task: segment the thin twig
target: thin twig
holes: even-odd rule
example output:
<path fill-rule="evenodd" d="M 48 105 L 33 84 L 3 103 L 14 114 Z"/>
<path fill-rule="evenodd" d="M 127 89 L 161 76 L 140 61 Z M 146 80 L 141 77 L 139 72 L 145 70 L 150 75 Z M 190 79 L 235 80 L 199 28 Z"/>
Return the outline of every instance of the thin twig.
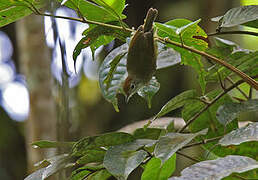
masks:
<path fill-rule="evenodd" d="M 236 89 L 247 99 L 248 99 L 248 97 L 245 92 L 243 92 L 237 85 Z M 226 80 L 227 80 L 232 84 L 234 84 L 234 81 L 229 77 L 227 77 Z"/>
<path fill-rule="evenodd" d="M 201 161 L 197 159 L 189 156 L 185 154 L 178 151 L 176 153 L 182 156 L 191 160 L 195 162 L 199 162 Z"/>
<path fill-rule="evenodd" d="M 220 59 L 205 52 L 201 51 L 198 50 L 186 45 L 182 46 L 181 43 L 176 42 L 171 40 L 168 38 L 155 37 L 159 40 L 157 41 L 159 41 L 163 43 L 167 43 L 179 47 L 186 49 L 192 52 L 196 53 L 214 61 L 215 62 L 225 67 L 234 72 L 247 82 L 249 85 L 253 87 L 257 90 L 258 90 L 258 82 L 240 70 L 230 64 L 229 64 L 221 59 Z"/>
<path fill-rule="evenodd" d="M 209 138 L 211 139 L 205 139 L 199 142 L 194 143 L 187 145 L 181 148 L 184 149 L 189 148 L 195 146 L 209 143 L 215 141 L 216 141 L 222 138 L 222 136 L 218 136 L 220 137 Z"/>
<path fill-rule="evenodd" d="M 245 82 L 243 79 L 238 81 L 237 82 L 228 88 L 227 88 L 217 96 L 208 104 L 200 111 L 196 114 L 190 119 L 187 122 L 185 126 L 181 128 L 178 132 L 182 132 L 192 123 L 204 112 L 211 106 L 216 102 L 223 96 L 236 87 L 241 84 Z M 258 77 L 258 74 L 257 76 L 254 78 Z"/>
<path fill-rule="evenodd" d="M 258 36 L 258 33 L 257 32 L 245 31 L 225 31 L 223 32 L 217 32 L 208 34 L 208 36 L 215 36 L 219 35 L 234 34 L 242 34 L 249 35 Z"/>

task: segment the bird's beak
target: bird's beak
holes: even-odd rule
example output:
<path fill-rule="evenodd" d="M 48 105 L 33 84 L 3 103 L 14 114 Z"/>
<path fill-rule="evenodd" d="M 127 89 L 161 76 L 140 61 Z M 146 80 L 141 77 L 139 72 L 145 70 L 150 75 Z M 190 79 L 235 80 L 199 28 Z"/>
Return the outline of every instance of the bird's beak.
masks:
<path fill-rule="evenodd" d="M 132 95 L 128 94 L 130 95 L 126 95 L 125 97 L 126 99 L 125 98 L 126 103 L 128 103 L 130 98 L 131 98 Z"/>

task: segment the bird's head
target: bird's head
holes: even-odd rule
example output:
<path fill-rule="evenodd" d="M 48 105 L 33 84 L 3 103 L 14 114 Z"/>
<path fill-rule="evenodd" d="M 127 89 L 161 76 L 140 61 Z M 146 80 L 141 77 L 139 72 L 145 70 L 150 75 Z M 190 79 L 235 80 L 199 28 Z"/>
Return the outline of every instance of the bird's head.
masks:
<path fill-rule="evenodd" d="M 142 87 L 144 86 L 144 82 L 143 82 L 139 79 L 133 78 L 130 76 L 128 76 L 125 80 L 123 85 L 123 89 L 126 95 L 126 101 L 127 103 L 132 96 L 133 95 Z"/>

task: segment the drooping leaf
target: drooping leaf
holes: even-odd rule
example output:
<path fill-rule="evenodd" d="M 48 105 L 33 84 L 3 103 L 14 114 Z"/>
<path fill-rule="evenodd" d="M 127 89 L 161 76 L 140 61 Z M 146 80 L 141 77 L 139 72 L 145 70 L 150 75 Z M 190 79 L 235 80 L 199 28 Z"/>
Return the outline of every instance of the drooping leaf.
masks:
<path fill-rule="evenodd" d="M 75 142 L 58 142 L 52 141 L 40 140 L 42 141 L 37 141 L 32 143 L 32 146 L 35 148 L 51 148 L 66 147 L 72 147 L 74 143 Z"/>
<path fill-rule="evenodd" d="M 258 109 L 258 99 L 254 99 L 252 100 L 248 100 L 241 103 L 227 103 L 220 106 L 217 111 L 216 116 L 218 120 L 221 124 L 226 125 L 236 118 L 240 113 L 244 112 L 253 111 L 257 111 Z"/>
<path fill-rule="evenodd" d="M 184 45 L 191 46 L 201 51 L 205 51 L 208 47 L 208 44 L 205 39 L 207 38 L 207 35 L 202 28 L 201 28 L 196 24 L 200 21 L 199 20 L 192 22 L 188 20 L 184 19 L 176 19 L 169 21 L 164 24 L 159 23 L 155 23 L 155 27 L 156 25 L 158 29 L 158 35 L 161 37 L 167 37 L 172 40 L 176 42 L 182 43 Z M 198 74 L 199 78 L 199 82 L 203 93 L 205 92 L 206 83 L 205 79 L 206 71 L 201 60 L 201 56 L 184 49 L 184 48 L 177 47 L 173 45 L 168 44 L 167 46 L 171 47 L 175 50 L 181 54 L 182 65 L 183 64 L 188 65 L 194 68 Z M 182 34 L 179 35 L 178 32 Z M 200 38 L 195 38 L 198 37 Z"/>
<path fill-rule="evenodd" d="M 149 144 L 150 141 L 146 140 L 137 140 L 135 141 L 130 143 L 113 146 L 107 150 L 107 152 L 104 158 L 104 165 L 107 170 L 114 176 L 119 180 L 123 180 L 127 179 L 128 175 L 143 162 L 147 155 L 147 152 L 143 150 L 139 150 L 139 147 L 140 148 L 148 144 Z"/>
<path fill-rule="evenodd" d="M 46 179 L 46 178 L 63 169 L 68 166 L 71 160 L 71 157 L 67 154 L 63 154 L 61 155 L 55 156 L 51 158 L 46 160 L 47 161 L 50 163 L 47 167 L 42 168 L 36 171 L 25 178 L 24 180 L 39 180 Z"/>
<path fill-rule="evenodd" d="M 147 103 L 149 108 L 151 108 L 151 102 L 152 98 L 158 91 L 160 87 L 160 85 L 156 78 L 153 76 L 149 83 L 145 86 L 144 86 L 137 91 L 138 95 L 139 95 L 145 99 Z"/>
<path fill-rule="evenodd" d="M 183 134 L 181 133 L 169 133 L 164 136 L 160 137 L 155 147 L 154 153 L 155 157 L 160 158 L 162 162 L 163 163 L 169 159 L 173 154 L 187 144 L 197 136 L 201 135 L 205 135 L 208 131 L 208 129 L 205 129 L 196 133 Z"/>
<path fill-rule="evenodd" d="M 175 154 L 171 156 L 162 166 L 160 170 L 159 177 L 159 179 L 157 180 L 166 180 L 172 175 L 176 168 L 176 154 Z"/>
<path fill-rule="evenodd" d="M 162 108 L 157 115 L 155 115 L 154 119 L 156 119 L 176 109 L 182 107 L 186 103 L 188 99 L 192 99 L 192 98 L 196 97 L 196 91 L 194 90 L 188 90 L 178 95 L 167 102 Z"/>
<path fill-rule="evenodd" d="M 250 123 L 250 124 L 246 126 L 235 130 L 230 132 L 230 133 L 225 135 L 222 139 L 219 140 L 219 144 L 223 146 L 236 145 L 238 145 L 244 142 L 253 141 L 258 141 L 258 123 L 256 122 L 252 123 Z"/>
<path fill-rule="evenodd" d="M 258 162 L 251 158 L 243 156 L 238 156 L 230 155 L 223 158 L 219 158 L 215 160 L 210 160 L 197 163 L 183 170 L 180 177 L 173 177 L 168 180 L 184 180 L 188 179 L 195 180 L 204 180 L 209 179 L 216 180 L 220 180 L 225 177 L 226 177 L 235 172 L 240 173 L 244 172 L 258 168 Z"/>
<path fill-rule="evenodd" d="M 123 44 L 123 45 L 118 47 L 112 51 L 112 52 L 107 55 L 99 69 L 99 83 L 102 94 L 104 98 L 108 101 L 112 103 L 116 111 L 119 111 L 118 106 L 118 104 L 116 96 L 119 92 L 122 92 L 122 84 L 126 77 L 126 59 L 127 55 L 124 55 L 117 65 L 116 66 L 112 74 L 110 72 L 111 68 L 111 63 L 115 57 L 117 57 L 120 53 L 120 55 L 126 53 L 128 50 L 128 46 L 127 44 Z M 105 78 L 106 80 L 107 76 L 112 76 L 112 78 L 109 82 L 109 84 L 105 84 Z"/>
<path fill-rule="evenodd" d="M 247 6 L 244 6 L 233 8 L 227 11 L 225 15 L 210 19 L 213 21 L 219 22 L 219 28 L 224 27 L 230 27 L 243 24 L 248 22 L 252 22 L 253 21 L 258 20 L 258 5 L 251 5 Z"/>
<path fill-rule="evenodd" d="M 87 154 L 87 150 L 100 149 L 100 147 L 107 147 L 122 144 L 126 143 L 131 142 L 134 140 L 134 137 L 130 134 L 122 132 L 111 132 L 113 133 L 108 133 L 97 136 L 92 136 L 83 138 L 76 143 L 74 145 L 72 149 L 72 155 L 75 156 L 82 156 L 86 154 Z"/>
<path fill-rule="evenodd" d="M 33 6 L 38 9 L 45 6 L 46 5 L 45 0 L 31 0 L 23 1 L 5 0 L 0 0 L 0 27 L 2 27 L 13 22 L 17 21 L 17 20 L 29 15 L 33 13 L 32 8 Z"/>

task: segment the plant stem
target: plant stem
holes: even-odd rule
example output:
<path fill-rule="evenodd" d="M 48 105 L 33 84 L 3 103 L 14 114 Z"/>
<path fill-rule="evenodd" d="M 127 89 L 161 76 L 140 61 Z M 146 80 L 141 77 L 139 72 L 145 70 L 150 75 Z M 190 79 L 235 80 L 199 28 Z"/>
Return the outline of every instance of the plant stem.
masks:
<path fill-rule="evenodd" d="M 249 35 L 258 36 L 258 33 L 257 32 L 245 31 L 225 31 L 223 32 L 217 32 L 208 34 L 208 36 L 215 36 L 219 35 L 234 34 L 242 34 Z"/>
<path fill-rule="evenodd" d="M 212 60 L 221 65 L 225 67 L 234 72 L 247 82 L 249 85 L 253 87 L 257 90 L 258 90 L 258 82 L 238 69 L 224 61 L 216 57 L 206 53 L 185 45 L 182 46 L 182 44 L 171 40 L 167 38 L 162 38 L 158 36 L 157 37 L 156 37 L 158 40 L 159 41 L 163 43 L 166 43 L 189 50 L 189 51 L 202 55 L 202 56 Z"/>
<path fill-rule="evenodd" d="M 208 104 L 206 104 L 204 108 L 196 114 L 190 119 L 187 122 L 185 126 L 181 128 L 178 132 L 182 133 L 180 132 L 182 132 L 193 122 L 204 112 L 211 106 L 216 102 L 223 96 L 236 87 L 241 84 L 245 82 L 243 79 L 236 82 L 236 83 L 232 85 L 228 88 L 224 89 L 224 91 L 222 92 L 217 96 Z"/>
<path fill-rule="evenodd" d="M 211 139 L 205 139 L 199 142 L 194 143 L 187 145 L 181 148 L 184 149 L 189 148 L 195 146 L 209 143 L 215 141 L 216 141 L 222 138 L 222 136 L 218 136 L 220 137 L 209 138 Z"/>
<path fill-rule="evenodd" d="M 197 159 L 189 156 L 185 154 L 178 151 L 176 153 L 182 156 L 191 160 L 195 162 L 199 162 L 201 161 Z"/>

